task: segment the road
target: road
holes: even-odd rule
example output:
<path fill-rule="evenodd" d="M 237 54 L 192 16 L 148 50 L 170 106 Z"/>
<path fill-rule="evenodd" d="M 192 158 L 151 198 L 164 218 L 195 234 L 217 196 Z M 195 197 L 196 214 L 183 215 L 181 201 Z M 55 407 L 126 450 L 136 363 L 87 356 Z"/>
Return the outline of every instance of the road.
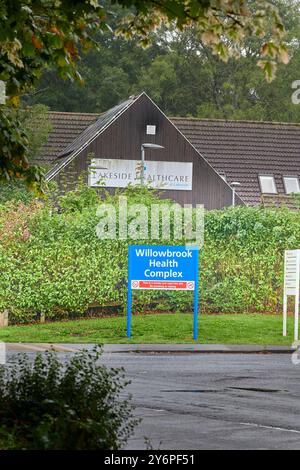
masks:
<path fill-rule="evenodd" d="M 300 365 L 293 365 L 290 354 L 152 354 L 130 353 L 105 353 L 100 361 L 108 366 L 115 367 L 124 366 L 127 378 L 132 381 L 127 390 L 132 394 L 137 416 L 141 417 L 142 421 L 127 445 L 127 449 L 143 449 L 147 448 L 157 449 L 300 449 Z M 146 444 L 144 435 L 150 443 Z"/>

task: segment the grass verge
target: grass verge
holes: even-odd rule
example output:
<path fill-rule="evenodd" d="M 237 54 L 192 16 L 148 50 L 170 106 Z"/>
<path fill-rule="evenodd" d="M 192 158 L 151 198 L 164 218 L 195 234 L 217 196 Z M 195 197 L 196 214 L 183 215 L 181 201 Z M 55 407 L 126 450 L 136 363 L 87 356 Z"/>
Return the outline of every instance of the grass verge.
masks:
<path fill-rule="evenodd" d="M 11 326 L 7 327 L 0 330 L 0 340 L 7 342 L 88 343 L 193 343 L 192 335 L 193 321 L 193 316 L 186 314 L 143 315 L 133 316 L 132 323 L 132 337 L 130 341 L 126 336 L 126 317 L 98 318 L 56 322 L 42 324 Z M 282 337 L 282 317 L 278 315 L 235 314 L 231 315 L 199 315 L 199 338 L 198 343 L 239 344 L 291 345 L 293 341 L 293 317 L 288 317 L 288 337 Z"/>

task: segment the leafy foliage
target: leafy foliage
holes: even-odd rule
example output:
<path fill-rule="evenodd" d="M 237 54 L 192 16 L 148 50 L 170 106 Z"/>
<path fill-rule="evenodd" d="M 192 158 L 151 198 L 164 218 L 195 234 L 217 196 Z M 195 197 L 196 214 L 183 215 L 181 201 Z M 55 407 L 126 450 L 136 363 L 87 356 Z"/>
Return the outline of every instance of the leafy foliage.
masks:
<path fill-rule="evenodd" d="M 128 400 L 120 400 L 120 393 L 128 383 L 124 379 L 123 369 L 108 369 L 98 363 L 102 349 L 97 348 L 92 352 L 85 351 L 74 354 L 64 365 L 54 353 L 38 354 L 33 364 L 25 355 L 19 355 L 16 362 L 0 369 L 0 391 L 1 395 L 0 414 L 0 447 L 6 449 L 37 449 L 48 450 L 52 449 L 81 450 L 118 449 L 124 445 L 131 434 L 137 421 L 132 417 L 132 409 Z"/>
<path fill-rule="evenodd" d="M 165 25 L 150 34 L 152 44 L 146 49 L 139 48 L 138 38 L 134 37 L 127 41 L 120 37 L 115 38 L 112 32 L 96 35 L 99 51 L 92 50 L 83 56 L 78 66 L 81 74 L 85 79 L 85 87 L 80 86 L 77 82 L 70 84 L 58 77 L 54 70 L 45 71 L 39 82 L 38 92 L 25 97 L 27 103 L 44 103 L 54 110 L 92 112 L 103 112 L 132 94 L 136 94 L 144 90 L 149 94 L 168 116 L 188 116 L 208 118 L 238 119 L 291 122 L 300 122 L 300 107 L 293 104 L 291 98 L 293 81 L 299 80 L 300 51 L 299 46 L 300 37 L 299 30 L 299 2 L 287 2 L 280 0 L 276 1 L 286 30 L 290 62 L 286 65 L 279 64 L 275 80 L 269 83 L 262 79 L 262 74 L 256 65 L 264 39 L 257 37 L 247 37 L 240 59 L 229 58 L 227 63 L 211 52 L 211 48 L 201 40 L 197 26 L 190 26 L 181 31 L 172 26 Z M 115 8 L 116 21 L 123 15 Z"/>
<path fill-rule="evenodd" d="M 39 160 L 40 155 L 42 147 L 47 141 L 49 134 L 52 129 L 52 125 L 49 119 L 48 109 L 46 105 L 41 104 L 37 104 L 33 106 L 26 106 L 21 108 L 19 113 L 21 122 L 27 134 L 28 140 L 28 154 L 29 162 L 33 163 Z"/>
<path fill-rule="evenodd" d="M 0 143 L 2 140 L 2 151 L 7 153 L 11 156 L 16 152 L 19 147 L 23 145 L 26 138 L 26 152 L 28 157 L 27 164 L 36 162 L 40 155 L 41 149 L 43 145 L 47 140 L 49 132 L 53 129 L 49 120 L 48 109 L 44 104 L 36 104 L 36 105 L 23 107 L 19 110 L 7 110 L 6 121 L 6 127 L 2 129 L 3 135 L 0 131 Z M 5 202 L 6 200 L 15 199 L 20 201 L 27 202 L 34 197 L 34 192 L 28 189 L 38 190 L 41 188 L 46 188 L 46 184 L 43 180 L 44 170 L 40 167 L 31 167 L 27 174 L 28 178 L 27 183 L 21 178 L 22 172 L 22 167 L 16 175 L 21 177 L 16 179 L 10 179 L 16 169 L 16 165 L 22 165 L 21 161 L 16 158 L 11 160 L 12 166 L 7 167 L 3 166 L 3 172 L 7 172 L 5 179 L 0 179 L 0 202 Z M 15 128 L 14 142 L 13 145 L 7 137 L 9 132 L 12 133 L 12 124 Z M 25 129 L 23 135 L 20 134 L 17 125 Z M 4 161 L 0 158 L 0 166 Z"/>
<path fill-rule="evenodd" d="M 104 11 L 95 1 L 67 2 L 62 2 L 54 0 L 26 1 L 17 0 L 1 1 L 0 20 L 0 79 L 6 83 L 7 105 L 0 106 L 0 140 L 1 155 L 0 178 L 4 179 L 17 178 L 23 178 L 30 184 L 36 182 L 40 183 L 43 175 L 37 167 L 30 168 L 28 160 L 28 141 L 20 121 L 14 121 L 9 116 L 9 107 L 18 107 L 20 94 L 26 91 L 35 84 L 45 66 L 55 64 L 61 76 L 73 78 L 78 76 L 75 60 L 78 53 L 78 48 L 85 49 L 92 45 L 91 33 L 100 26 L 104 18 Z"/>
<path fill-rule="evenodd" d="M 60 77 L 82 81 L 77 65 L 79 53 L 97 45 L 93 34 L 98 31 L 104 31 L 110 28 L 109 4 L 100 5 L 96 0 L 67 1 L 47 0 L 2 0 L 0 7 L 0 80 L 6 82 L 7 104 L 0 106 L 0 139 L 1 156 L 0 179 L 22 178 L 30 184 L 40 183 L 43 175 L 38 168 L 30 167 L 28 160 L 28 141 L 20 122 L 13 122 L 6 108 L 19 106 L 20 97 L 35 85 L 45 67 L 54 66 Z M 259 64 L 269 81 L 275 76 L 276 63 L 287 63 L 289 59 L 288 53 L 284 40 L 284 28 L 277 9 L 272 3 L 265 0 L 256 1 L 248 0 L 154 0 L 112 0 L 121 7 L 123 14 L 121 20 L 115 25 L 114 34 L 121 34 L 127 38 L 138 35 L 143 46 L 148 45 L 151 38 L 150 33 L 165 21 L 169 24 L 175 23 L 177 28 L 182 29 L 190 25 L 196 25 L 202 42 L 208 46 L 213 53 L 226 61 L 230 57 L 237 57 L 245 43 L 245 38 L 253 36 L 263 39 L 259 54 Z M 107 76 L 118 76 L 118 80 L 122 82 L 122 72 L 112 64 L 107 70 Z M 126 9 L 131 9 L 129 16 Z"/>
<path fill-rule="evenodd" d="M 10 181 L 4 182 L 0 184 L 0 204 L 3 204 L 9 201 L 21 202 L 27 204 L 34 199 L 34 193 L 28 189 L 27 185 L 21 180 L 14 181 Z"/>
<path fill-rule="evenodd" d="M 20 322 L 33 321 L 38 313 L 44 313 L 47 318 L 59 318 L 67 315 L 82 314 L 92 305 L 126 305 L 127 271 L 127 243 L 158 243 L 149 239 L 145 240 L 98 239 L 95 230 L 99 220 L 97 213 L 99 197 L 94 189 L 86 188 L 61 198 L 59 210 L 49 203 L 42 205 L 34 201 L 27 206 L 8 203 L 2 206 L 0 213 L 0 269 L 2 273 L 0 287 L 0 309 L 8 308 L 11 312 L 11 319 Z M 299 225 L 300 221 L 300 211 L 243 207 L 205 212 L 205 243 L 200 255 L 200 281 L 199 290 L 201 311 L 212 312 L 276 312 L 281 309 L 282 295 L 283 256 L 285 249 L 298 248 L 300 243 Z M 139 309 L 150 309 L 154 301 L 159 303 L 159 308 L 169 311 L 190 309 L 192 297 L 189 293 L 160 292 L 152 291 L 135 294 L 134 300 L 140 300 Z M 129 189 L 125 191 L 129 205 L 142 202 L 148 206 L 161 201 L 155 193 L 146 189 Z M 103 202 L 112 204 L 118 212 L 118 194 L 112 197 L 104 191 L 100 196 Z M 179 244 L 178 240 L 162 240 L 160 244 Z"/>
<path fill-rule="evenodd" d="M 29 165 L 29 145 L 28 136 L 20 121 L 9 108 L 1 109 L 0 105 L 0 147 L 1 151 L 0 166 L 0 182 L 9 181 L 15 178 L 25 180 L 28 186 L 33 189 L 42 189 L 43 183 L 44 172 L 41 167 Z"/>

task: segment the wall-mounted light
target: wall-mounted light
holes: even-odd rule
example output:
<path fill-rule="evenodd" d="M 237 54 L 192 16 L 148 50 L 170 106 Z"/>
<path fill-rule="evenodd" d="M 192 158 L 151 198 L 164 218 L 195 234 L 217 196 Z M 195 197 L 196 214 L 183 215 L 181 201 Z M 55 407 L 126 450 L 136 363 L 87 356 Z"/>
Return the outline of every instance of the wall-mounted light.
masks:
<path fill-rule="evenodd" d="M 141 146 L 141 186 L 144 186 L 144 181 L 145 163 L 145 150 L 146 148 L 154 150 L 157 149 L 164 149 L 164 146 L 158 145 L 159 144 L 147 143 L 143 143 Z"/>

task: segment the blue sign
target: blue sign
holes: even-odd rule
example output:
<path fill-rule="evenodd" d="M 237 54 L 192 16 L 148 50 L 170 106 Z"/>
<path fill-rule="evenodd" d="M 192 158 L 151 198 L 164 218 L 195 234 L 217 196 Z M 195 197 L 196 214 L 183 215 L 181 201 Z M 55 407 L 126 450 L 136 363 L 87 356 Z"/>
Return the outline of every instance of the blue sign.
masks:
<path fill-rule="evenodd" d="M 128 288 L 127 311 L 127 336 L 131 337 L 131 291 L 139 289 L 145 290 L 149 289 L 160 290 L 181 290 L 194 291 L 194 339 L 198 338 L 198 266 L 199 250 L 194 248 L 190 248 L 183 246 L 141 246 L 137 245 L 128 247 Z"/>

